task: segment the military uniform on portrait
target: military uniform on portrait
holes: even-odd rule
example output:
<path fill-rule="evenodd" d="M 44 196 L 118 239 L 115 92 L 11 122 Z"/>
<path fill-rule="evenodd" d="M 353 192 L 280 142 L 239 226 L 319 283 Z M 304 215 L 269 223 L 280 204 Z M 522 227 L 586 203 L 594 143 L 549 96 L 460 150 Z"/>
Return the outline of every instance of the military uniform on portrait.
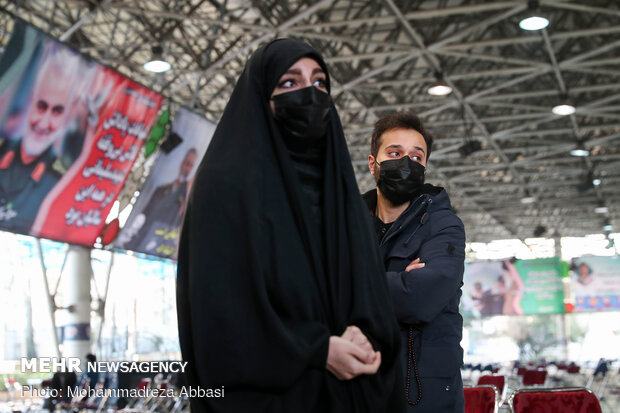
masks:
<path fill-rule="evenodd" d="M 22 161 L 21 150 L 21 139 L 13 142 L 6 140 L 0 144 L 0 227 L 14 232 L 29 233 L 43 200 L 60 179 L 61 175 L 53 166 L 56 156 L 51 146 L 33 161 L 27 164 Z"/>

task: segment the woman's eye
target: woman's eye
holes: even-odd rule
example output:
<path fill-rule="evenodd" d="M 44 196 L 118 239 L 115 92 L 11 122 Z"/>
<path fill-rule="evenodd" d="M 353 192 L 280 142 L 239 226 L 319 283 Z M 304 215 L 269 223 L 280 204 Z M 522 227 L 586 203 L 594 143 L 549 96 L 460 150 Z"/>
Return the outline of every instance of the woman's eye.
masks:
<path fill-rule="evenodd" d="M 326 88 L 326 80 L 321 78 L 315 80 L 314 79 L 313 86 L 321 88 Z"/>
<path fill-rule="evenodd" d="M 289 79 L 286 79 L 282 81 L 278 84 L 278 87 L 283 88 L 288 88 L 292 87 L 294 83 L 293 80 Z"/>

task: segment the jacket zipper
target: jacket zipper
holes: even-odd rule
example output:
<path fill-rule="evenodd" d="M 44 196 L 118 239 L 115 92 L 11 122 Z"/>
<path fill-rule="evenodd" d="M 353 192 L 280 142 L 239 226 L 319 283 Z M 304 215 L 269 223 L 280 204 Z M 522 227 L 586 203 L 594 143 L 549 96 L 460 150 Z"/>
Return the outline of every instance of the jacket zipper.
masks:
<path fill-rule="evenodd" d="M 397 234 L 400 229 L 402 228 L 403 224 L 399 224 L 398 228 L 392 231 L 392 230 L 394 226 L 391 227 L 380 243 L 380 247 L 381 246 L 390 238 L 395 234 Z M 413 215 L 411 215 L 412 218 L 418 215 L 422 209 L 427 203 L 431 199 L 425 199 L 418 207 L 415 211 Z M 418 197 L 415 201 L 412 202 L 416 203 L 419 198 L 426 196 L 423 194 Z M 419 225 L 414 232 L 415 233 L 419 227 Z M 396 224 L 398 220 L 394 223 Z"/>
<path fill-rule="evenodd" d="M 419 223 L 415 229 L 410 235 L 405 242 L 405 245 L 407 245 L 411 239 L 415 234 L 421 227 L 421 226 L 425 224 L 426 220 L 425 221 L 425 216 L 427 213 L 427 211 L 425 211 L 421 218 L 420 222 Z M 421 205 L 420 209 L 416 210 L 416 215 L 421 212 L 421 208 L 426 202 L 427 204 L 427 208 L 426 208 L 428 211 L 428 206 L 429 208 L 432 203 L 432 199 L 430 197 L 428 200 L 424 201 Z"/>

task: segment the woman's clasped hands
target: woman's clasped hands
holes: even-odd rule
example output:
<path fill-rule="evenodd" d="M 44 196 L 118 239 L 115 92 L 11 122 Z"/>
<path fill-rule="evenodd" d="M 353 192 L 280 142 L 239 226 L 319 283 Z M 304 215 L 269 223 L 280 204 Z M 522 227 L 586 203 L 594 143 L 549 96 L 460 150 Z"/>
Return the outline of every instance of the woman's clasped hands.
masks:
<path fill-rule="evenodd" d="M 340 380 L 350 380 L 362 374 L 375 374 L 381 363 L 381 352 L 375 351 L 371 343 L 358 327 L 354 326 L 349 326 L 341 336 L 331 336 L 330 339 L 326 368 Z"/>

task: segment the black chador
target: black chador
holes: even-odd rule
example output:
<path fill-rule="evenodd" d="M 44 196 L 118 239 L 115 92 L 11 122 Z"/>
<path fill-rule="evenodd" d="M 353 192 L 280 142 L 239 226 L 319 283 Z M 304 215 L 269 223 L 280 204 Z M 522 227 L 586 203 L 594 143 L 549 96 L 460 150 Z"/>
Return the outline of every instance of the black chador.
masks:
<path fill-rule="evenodd" d="M 396 371 L 399 335 L 371 222 L 359 193 L 339 118 L 333 103 L 329 100 L 327 129 L 321 139 L 311 139 L 298 146 L 274 118 L 269 105 L 270 97 L 280 77 L 300 58 L 309 57 L 317 61 L 327 75 L 325 63 L 314 49 L 298 41 L 282 39 L 271 42 L 253 53 L 237 83 L 197 174 L 184 222 L 178 258 L 177 301 L 181 347 L 184 360 L 188 361 L 186 373 L 188 386 L 207 388 L 225 388 L 225 398 L 192 398 L 192 412 L 344 412 L 399 412 L 396 398 L 403 392 Z M 341 381 L 326 370 L 329 336 L 342 334 L 348 325 L 358 326 L 383 358 L 378 373 Z"/>

